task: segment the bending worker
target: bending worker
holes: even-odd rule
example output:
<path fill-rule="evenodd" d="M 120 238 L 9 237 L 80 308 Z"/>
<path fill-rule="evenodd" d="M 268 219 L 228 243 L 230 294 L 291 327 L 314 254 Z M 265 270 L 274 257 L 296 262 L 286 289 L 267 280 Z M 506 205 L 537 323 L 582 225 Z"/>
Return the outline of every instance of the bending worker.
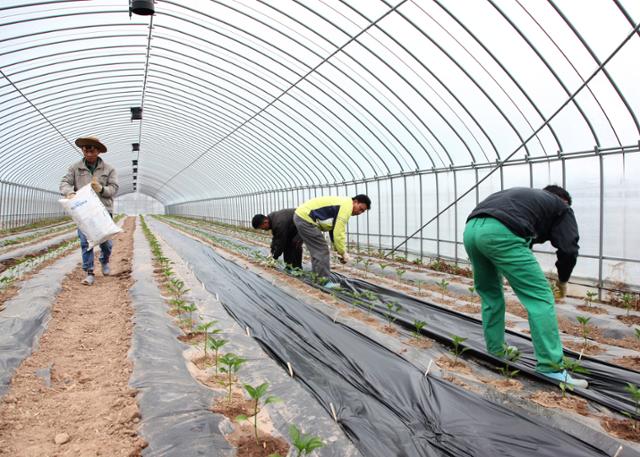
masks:
<path fill-rule="evenodd" d="M 558 274 L 560 297 L 566 296 L 566 286 L 577 260 L 579 235 L 569 193 L 560 186 L 550 185 L 543 189 L 513 188 L 494 193 L 479 204 L 469 215 L 464 233 L 464 246 L 472 264 L 475 287 L 482 300 L 482 321 L 487 350 L 495 355 L 500 355 L 504 352 L 505 310 L 502 277 L 504 276 L 526 309 L 537 363 L 536 370 L 549 378 L 584 388 L 588 386 L 587 381 L 574 378 L 562 370 L 563 351 L 560 339 L 553 292 L 531 249 L 532 244 L 549 241 L 557 250 L 556 266 Z"/>
<path fill-rule="evenodd" d="M 300 237 L 296 226 L 293 221 L 295 209 L 291 208 L 277 211 L 271 213 L 266 216 L 262 214 L 256 214 L 252 220 L 253 229 L 272 230 L 271 254 L 274 259 L 278 259 L 280 255 L 284 254 L 283 258 L 286 265 L 291 268 L 302 268 L 303 243 Z"/>
<path fill-rule="evenodd" d="M 351 215 L 359 215 L 370 209 L 371 201 L 367 195 L 359 194 L 352 198 L 347 197 L 327 196 L 319 197 L 309 200 L 298 207 L 293 218 L 299 234 L 306 245 L 312 260 L 312 270 L 320 277 L 330 278 L 330 254 L 328 246 L 322 233 L 328 231 L 341 263 L 347 263 L 348 259 L 346 251 L 346 226 Z M 329 281 L 324 287 L 333 288 L 338 287 L 337 283 Z"/>

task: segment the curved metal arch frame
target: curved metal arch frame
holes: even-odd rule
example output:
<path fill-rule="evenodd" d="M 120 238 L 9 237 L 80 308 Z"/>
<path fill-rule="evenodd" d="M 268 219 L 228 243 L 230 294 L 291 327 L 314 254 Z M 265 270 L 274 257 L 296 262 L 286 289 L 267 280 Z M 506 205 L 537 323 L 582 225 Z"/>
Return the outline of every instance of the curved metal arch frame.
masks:
<path fill-rule="evenodd" d="M 228 147 L 232 150 L 235 149 L 238 154 L 241 158 L 243 156 L 242 151 L 240 147 L 248 148 L 252 150 L 256 149 L 252 146 L 244 144 L 236 146 L 232 145 Z M 252 159 L 262 163 L 264 167 L 268 167 L 268 163 L 264 159 L 260 157 L 259 151 L 255 150 L 253 157 L 249 157 Z M 251 182 L 260 182 L 259 176 L 252 173 L 252 176 L 249 176 Z M 274 176 L 273 179 L 281 182 L 281 185 L 287 185 L 285 180 L 281 180 L 280 176 Z M 203 143 L 203 147 L 207 149 L 209 143 L 204 141 L 200 141 Z M 145 129 L 153 125 L 147 122 L 145 125 Z M 166 112 L 169 108 L 163 106 L 163 111 Z M 197 134 L 197 130 L 193 130 L 193 135 Z M 220 167 L 220 163 L 216 163 L 215 166 Z M 203 164 L 203 167 L 206 167 L 210 164 Z M 229 157 L 233 157 L 233 154 L 229 154 Z M 175 117 L 177 120 L 178 116 Z"/>
<path fill-rule="evenodd" d="M 634 123 L 638 129 L 638 124 L 637 120 L 633 111 L 630 107 L 626 99 L 623 97 L 613 79 L 609 76 L 609 82 L 616 91 L 621 97 L 622 102 L 624 103 L 630 116 L 634 119 Z M 615 1 L 616 6 L 621 10 L 632 26 L 633 24 L 632 19 L 619 2 Z M 589 51 L 594 58 L 594 59 L 598 59 L 596 57 L 581 36 L 580 39 L 584 46 L 589 49 Z M 54 3 L 64 3 L 62 2 L 39 2 L 34 5 L 42 5 Z M 44 18 L 40 17 L 38 18 L 24 20 L 24 22 L 40 20 Z M 50 15 L 49 17 L 58 17 L 67 16 L 69 15 Z M 113 24 L 108 27 L 119 27 L 123 24 Z M 572 31 L 577 35 L 577 31 L 572 27 Z M 8 8 L 0 8 L 0 11 L 4 9 L 14 8 L 12 6 Z M 111 13 L 114 11 L 101 11 L 107 13 Z M 491 2 L 489 3 L 495 7 L 495 3 Z M 329 80 L 327 81 L 331 84 L 336 84 Z M 138 25 L 136 24 L 124 24 L 125 25 Z M 587 116 L 583 111 L 582 116 Z M 44 33 L 49 33 L 52 31 L 41 32 Z M 37 58 L 43 58 L 47 56 L 41 56 Z M 142 123 L 140 123 L 140 129 L 142 129 Z M 508 16 L 504 18 L 508 21 Z M 60 31 L 62 29 L 56 29 L 56 31 Z M 25 71 L 29 71 L 32 69 L 26 69 Z M 564 16 L 563 18 L 566 23 L 566 19 Z M 401 3 L 395 6 L 397 8 Z M 517 29 L 514 24 L 511 25 Z M 559 15 L 562 11 L 558 11 Z M 342 153 L 346 152 L 343 149 Z M 552 6 L 557 9 L 555 5 Z M 17 38 L 16 36 L 11 39 Z M 109 57 L 107 56 L 100 56 L 103 57 Z M 81 14 L 87 14 L 86 12 Z M 378 29 L 382 29 L 380 26 Z M 607 69 L 603 69 L 604 72 Z M 524 142 L 526 147 L 526 142 Z M 81 50 L 77 52 L 81 52 Z M 21 72 L 17 72 L 18 74 Z M 45 116 L 45 120 L 47 119 Z M 567 24 L 571 25 L 570 23 Z M 11 64 L 14 65 L 15 63 Z M 144 98 L 144 92 L 143 95 Z"/>
<path fill-rule="evenodd" d="M 377 138 L 380 143 L 381 144 L 386 147 L 385 142 L 379 139 L 377 135 L 373 132 L 371 130 L 366 124 L 363 124 L 361 120 L 359 120 L 357 116 L 353 116 L 353 119 L 361 123 L 361 126 L 367 130 L 373 135 Z M 239 56 L 237 57 L 243 58 L 242 54 L 236 51 L 226 48 L 222 47 L 215 43 L 205 40 L 204 41 L 214 46 L 219 47 L 230 53 Z M 374 153 L 380 160 L 383 164 L 387 164 L 376 152 L 374 148 L 368 144 L 365 140 L 360 137 L 361 141 L 366 144 L 370 147 L 370 152 Z M 346 128 L 351 129 L 355 136 L 359 136 L 352 127 L 345 123 L 344 122 L 341 117 L 336 115 L 336 119 L 340 120 L 344 124 Z M 270 104 L 261 111 L 264 112 L 268 106 L 273 106 L 276 101 L 284 103 L 282 99 L 275 98 Z M 282 92 L 278 97 L 281 97 L 290 90 L 294 86 L 290 86 L 290 88 Z M 259 66 L 267 71 L 271 71 L 270 70 L 256 63 L 257 62 L 250 61 L 250 62 Z M 276 63 L 282 65 L 282 63 L 274 60 L 269 56 L 263 53 L 262 54 L 266 57 L 272 59 Z M 331 126 L 336 132 L 338 136 L 343 135 L 340 131 Z M 369 162 L 368 158 L 365 155 L 361 154 L 361 157 L 367 162 Z M 316 87 L 316 89 L 321 90 L 317 85 L 308 80 L 306 80 Z M 315 100 L 315 97 L 302 91 L 311 98 Z M 354 165 L 359 168 L 358 164 L 354 160 Z M 199 38 L 192 35 L 186 34 L 193 38 Z M 261 51 L 256 50 L 252 48 L 251 49 L 259 53 L 261 53 Z M 234 38 L 224 35 L 227 38 L 232 39 Z M 262 113 L 261 112 L 255 113 L 255 116 Z M 370 165 L 372 169 L 376 170 L 374 166 Z M 360 170 L 363 176 L 364 176 L 364 171 Z M 294 70 L 287 68 L 290 71 L 294 72 Z M 398 164 L 401 168 L 401 165 L 398 161 Z M 301 77 L 298 81 L 302 81 Z M 244 43 L 239 42 L 240 45 Z M 389 151 L 392 155 L 394 154 L 390 151 Z M 301 89 L 298 87 L 299 91 Z M 175 30 L 176 29 L 170 29 Z"/>
<path fill-rule="evenodd" d="M 286 152 L 285 155 L 296 162 L 295 155 L 288 152 Z M 246 105 L 242 105 L 246 110 L 250 111 L 250 107 Z M 206 86 L 202 85 L 197 86 L 203 90 L 204 90 Z M 184 74 L 182 71 L 172 68 L 176 72 Z M 158 73 L 162 74 L 162 72 L 155 71 L 154 76 L 155 78 Z M 211 82 L 208 84 L 215 87 L 219 87 L 215 84 Z M 239 96 L 237 97 L 241 98 L 245 103 L 249 101 Z M 216 106 L 216 103 L 210 103 L 210 106 Z M 219 110 L 219 114 L 223 115 L 222 110 Z M 167 84 L 164 88 L 170 88 Z M 157 63 L 152 65 L 157 67 Z M 206 87 L 207 90 L 210 90 L 210 88 Z M 250 113 L 244 113 L 248 115 Z M 165 68 L 170 68 L 169 66 Z M 221 115 L 217 117 L 222 117 Z M 322 154 L 319 150 L 318 152 Z M 226 115 L 228 116 L 228 112 Z M 169 73 L 166 74 L 169 75 Z M 189 94 L 192 95 L 194 94 Z M 211 110 L 214 111 L 216 110 Z"/>
<path fill-rule="evenodd" d="M 214 33 L 220 34 L 220 35 L 224 36 L 229 39 L 236 42 L 241 45 L 249 48 L 256 52 L 260 53 L 264 55 L 262 52 L 250 46 L 246 43 L 238 41 L 238 40 L 219 31 L 215 30 L 202 26 L 201 26 Z M 332 53 L 329 57 L 325 58 L 322 62 L 314 67 L 311 71 L 307 72 L 307 75 L 311 74 L 318 67 L 324 62 L 328 62 L 328 58 L 329 58 L 336 54 L 340 49 L 338 49 Z M 364 90 L 366 90 L 361 84 L 356 81 L 351 77 L 340 69 L 339 67 L 334 68 L 339 71 L 347 77 Z M 296 86 L 300 81 L 304 80 L 312 84 L 314 83 L 309 79 L 305 79 L 306 75 L 302 77 L 296 82 L 292 86 L 292 87 Z M 217 18 L 213 18 L 209 17 L 230 27 L 237 29 L 234 25 L 229 24 Z M 264 43 L 263 39 L 254 35 L 249 35 L 253 38 Z M 347 97 L 351 97 L 351 95 L 343 91 L 343 92 Z M 377 101 L 384 109 L 384 104 L 377 100 Z M 307 65 L 303 62 L 300 62 L 299 60 L 294 58 L 297 61 L 303 65 Z M 379 124 L 384 127 L 384 123 L 383 123 L 378 120 Z M 387 130 L 393 137 L 394 135 L 388 128 Z M 340 89 L 339 85 L 334 83 L 334 86 Z M 402 165 L 398 162 L 398 166 L 402 169 Z M 281 62 L 274 61 L 274 62 L 282 65 Z M 363 109 L 367 110 L 367 108 L 361 105 Z M 282 52 L 284 52 L 280 48 L 276 48 Z M 392 153 L 392 157 L 398 160 Z M 264 56 L 271 59 L 271 57 L 266 55 Z M 386 144 L 383 142 L 380 143 L 384 146 Z M 375 119 L 377 119 L 376 116 L 371 115 Z M 353 39 L 348 42 L 345 45 L 354 40 Z M 368 128 L 365 124 L 363 128 Z M 399 142 L 400 145 L 403 146 L 402 142 Z M 287 89 L 281 96 L 288 91 Z M 168 2 L 168 3 L 176 4 L 172 2 Z M 240 32 L 246 33 L 246 31 L 242 31 Z M 375 153 L 375 149 L 371 151 Z M 177 5 L 183 7 L 185 6 L 179 5 Z M 200 25 L 199 23 L 194 25 Z M 330 66 L 332 64 L 329 62 Z M 410 154 L 411 153 L 407 151 Z"/>

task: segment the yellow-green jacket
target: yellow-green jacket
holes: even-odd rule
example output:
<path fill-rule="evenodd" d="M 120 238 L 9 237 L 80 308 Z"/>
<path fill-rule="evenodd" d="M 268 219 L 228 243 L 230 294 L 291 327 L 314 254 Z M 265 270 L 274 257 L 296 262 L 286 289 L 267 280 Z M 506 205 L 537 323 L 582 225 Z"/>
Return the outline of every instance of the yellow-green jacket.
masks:
<path fill-rule="evenodd" d="M 311 199 L 299 206 L 295 212 L 298 216 L 306 221 L 315 225 L 322 231 L 329 231 L 332 239 L 335 251 L 340 255 L 344 255 L 346 248 L 346 226 L 353 210 L 353 203 L 351 197 L 324 196 Z"/>

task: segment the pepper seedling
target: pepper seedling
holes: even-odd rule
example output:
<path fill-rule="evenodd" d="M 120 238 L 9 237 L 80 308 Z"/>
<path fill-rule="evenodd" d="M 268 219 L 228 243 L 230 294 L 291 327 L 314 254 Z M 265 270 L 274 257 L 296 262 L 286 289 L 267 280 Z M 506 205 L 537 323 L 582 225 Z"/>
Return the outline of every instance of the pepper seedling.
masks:
<path fill-rule="evenodd" d="M 449 286 L 449 282 L 444 279 L 443 279 L 435 284 L 440 288 L 442 299 L 444 299 L 444 297 L 447 291 Z"/>
<path fill-rule="evenodd" d="M 369 268 L 372 262 L 370 259 L 364 259 L 362 263 L 363 263 L 364 268 L 365 272 L 365 277 L 367 277 L 368 276 Z"/>
<path fill-rule="evenodd" d="M 587 291 L 584 299 L 587 306 L 589 308 L 594 301 L 594 300 L 597 295 L 597 293 L 592 291 Z"/>
<path fill-rule="evenodd" d="M 385 304 L 387 309 L 384 314 L 388 322 L 388 326 L 391 327 L 391 325 L 396 319 L 396 318 L 392 313 L 396 313 L 402 309 L 402 306 L 394 301 L 390 301 Z"/>
<path fill-rule="evenodd" d="M 519 373 L 519 370 L 511 370 L 508 362 L 516 363 L 521 357 L 520 351 L 516 347 L 510 346 L 505 343 L 501 352 L 501 356 L 506 359 L 505 366 L 499 369 L 500 373 L 508 379 L 514 378 L 516 374 Z"/>
<path fill-rule="evenodd" d="M 590 372 L 582 366 L 579 360 L 571 359 L 567 357 L 563 357 L 563 366 L 566 374 L 564 380 L 560 382 L 560 386 L 562 393 L 562 397 L 565 398 L 566 396 L 566 390 L 574 391 L 573 385 L 567 382 L 569 373 L 573 374 L 578 373 L 583 374 L 587 374 Z"/>
<path fill-rule="evenodd" d="M 588 324 L 591 319 L 590 317 L 578 316 L 576 318 L 581 327 L 581 332 L 584 339 L 584 344 L 585 348 L 588 344 L 588 342 L 587 338 L 590 332 L 590 329 Z"/>
<path fill-rule="evenodd" d="M 198 309 L 196 305 L 192 303 L 190 304 L 181 306 L 180 309 L 182 312 L 187 313 L 187 317 L 188 316 L 185 320 L 185 322 L 189 329 L 192 329 L 194 320 L 193 313 Z"/>
<path fill-rule="evenodd" d="M 467 340 L 467 338 L 455 335 L 452 335 L 452 340 L 453 348 L 452 352 L 454 355 L 454 366 L 458 364 L 458 359 L 462 354 L 468 350 L 468 348 L 460 346 L 462 345 L 460 344 Z"/>
<path fill-rule="evenodd" d="M 207 350 L 209 338 L 210 334 L 220 332 L 220 330 L 214 331 L 209 330 L 219 321 L 215 320 L 211 321 L 199 324 L 196 329 L 199 332 L 203 334 L 204 342 L 204 354 L 206 359 L 207 354 Z"/>
<path fill-rule="evenodd" d="M 226 353 L 224 356 L 220 357 L 219 362 L 224 366 L 220 367 L 220 372 L 227 373 L 228 401 L 230 403 L 232 398 L 232 394 L 231 387 L 233 383 L 233 375 L 238 372 L 242 364 L 247 361 L 242 357 L 232 353 Z"/>
<path fill-rule="evenodd" d="M 215 369 L 216 376 L 218 373 L 218 357 L 219 351 L 228 341 L 229 340 L 211 338 L 209 341 L 209 348 L 214 351 L 214 355 L 216 370 Z"/>
<path fill-rule="evenodd" d="M 414 337 L 418 340 L 421 338 L 421 334 L 422 330 L 426 325 L 426 322 L 421 320 L 414 320 L 413 325 L 414 323 L 415 330 L 413 333 Z"/>
<path fill-rule="evenodd" d="M 269 384 L 267 382 L 255 387 L 248 384 L 244 384 L 245 389 L 253 401 L 254 435 L 255 433 L 256 444 L 259 444 L 259 440 L 257 422 L 258 413 L 262 410 L 260 403 L 262 403 L 262 408 L 268 404 L 275 403 L 283 400 L 276 396 L 268 396 L 266 395 Z M 248 419 L 247 415 L 240 415 L 235 418 L 239 421 Z"/>
<path fill-rule="evenodd" d="M 292 424 L 289 428 L 289 434 L 293 445 L 297 451 L 297 457 L 310 454 L 316 449 L 320 448 L 324 446 L 324 444 L 319 437 L 303 434 L 296 426 Z"/>

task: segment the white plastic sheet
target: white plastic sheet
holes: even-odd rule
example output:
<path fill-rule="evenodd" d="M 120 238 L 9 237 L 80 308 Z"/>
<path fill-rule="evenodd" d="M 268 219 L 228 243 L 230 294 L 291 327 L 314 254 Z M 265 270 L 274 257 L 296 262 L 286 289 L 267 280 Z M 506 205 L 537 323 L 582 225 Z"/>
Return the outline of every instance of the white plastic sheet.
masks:
<path fill-rule="evenodd" d="M 73 198 L 69 199 L 65 198 L 59 200 L 64 209 L 72 218 L 78 226 L 79 230 L 83 232 L 88 241 L 90 249 L 111 238 L 116 234 L 122 231 L 113 221 L 109 213 L 89 183 L 78 190 Z"/>

